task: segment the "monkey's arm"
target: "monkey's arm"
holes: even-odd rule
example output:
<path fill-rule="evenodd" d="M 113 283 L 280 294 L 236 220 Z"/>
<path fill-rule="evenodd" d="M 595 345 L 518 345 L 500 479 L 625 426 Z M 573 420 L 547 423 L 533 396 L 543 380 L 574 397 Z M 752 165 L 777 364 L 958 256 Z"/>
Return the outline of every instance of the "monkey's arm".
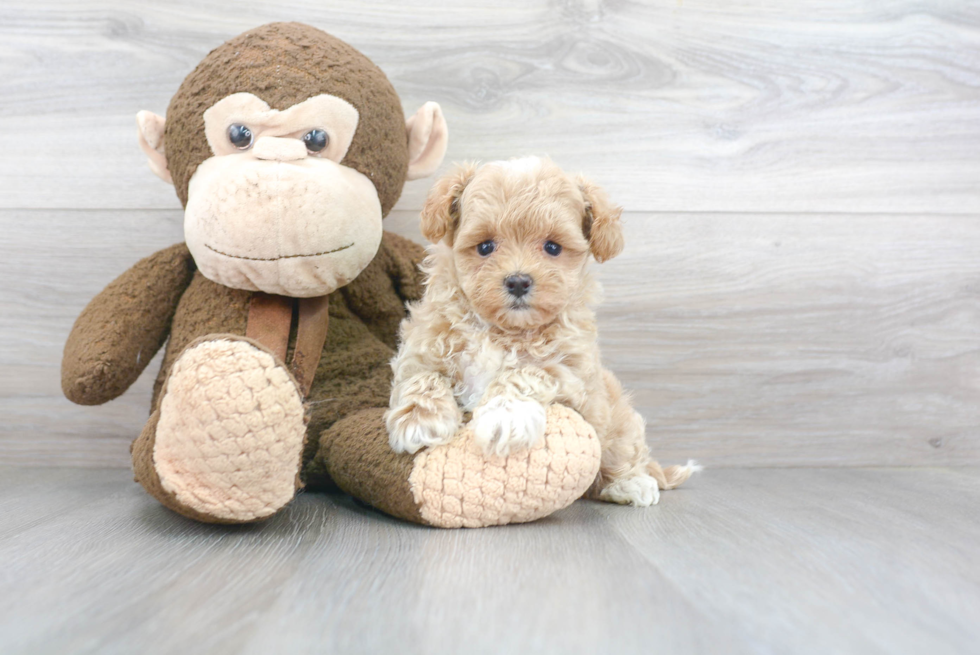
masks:
<path fill-rule="evenodd" d="M 413 302 L 421 299 L 424 292 L 424 275 L 419 267 L 427 254 L 424 247 L 408 239 L 392 233 L 385 233 L 383 245 L 388 251 L 390 259 L 388 273 L 394 284 L 395 291 L 403 302 Z"/>
<path fill-rule="evenodd" d="M 76 404 L 91 405 L 102 404 L 122 394 L 137 378 L 168 337 L 172 321 L 179 299 L 191 281 L 195 268 L 193 260 L 185 244 L 181 243 L 162 250 L 140 261 L 112 282 L 89 303 L 76 320 L 65 346 L 62 363 L 62 388 L 67 398 Z"/>
<path fill-rule="evenodd" d="M 419 266 L 426 255 L 423 247 L 403 237 L 384 231 L 382 242 L 375 258 L 356 279 L 342 289 L 349 306 L 364 322 L 375 336 L 392 349 L 397 349 L 399 325 L 406 315 L 405 303 L 421 299 L 424 288 L 423 283 L 424 278 Z"/>

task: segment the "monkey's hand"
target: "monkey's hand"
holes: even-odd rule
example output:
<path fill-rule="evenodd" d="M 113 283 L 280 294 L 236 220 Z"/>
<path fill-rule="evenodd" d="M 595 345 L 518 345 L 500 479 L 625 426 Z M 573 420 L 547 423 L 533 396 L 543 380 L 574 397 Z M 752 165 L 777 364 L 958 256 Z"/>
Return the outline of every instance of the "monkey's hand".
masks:
<path fill-rule="evenodd" d="M 185 245 L 181 243 L 160 251 L 140 261 L 112 282 L 89 303 L 75 322 L 64 349 L 61 372 L 63 392 L 70 401 L 85 405 L 102 404 L 122 394 L 137 378 L 168 337 L 172 320 L 180 297 L 190 283 L 195 269 L 193 260 Z"/>
<path fill-rule="evenodd" d="M 389 434 L 389 443 L 394 451 L 400 453 L 415 453 L 422 448 L 449 443 L 456 436 L 462 417 L 448 379 L 434 371 L 414 375 L 394 386 L 389 410 L 385 413 L 385 420 Z"/>

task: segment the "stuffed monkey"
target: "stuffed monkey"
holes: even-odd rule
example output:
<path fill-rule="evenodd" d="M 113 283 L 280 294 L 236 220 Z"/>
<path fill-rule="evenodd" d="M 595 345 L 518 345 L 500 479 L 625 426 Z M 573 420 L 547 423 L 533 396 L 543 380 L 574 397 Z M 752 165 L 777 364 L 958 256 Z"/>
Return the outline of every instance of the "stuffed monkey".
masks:
<path fill-rule="evenodd" d="M 488 456 L 476 447 L 464 426 L 455 443 L 409 455 L 392 452 L 382 418 L 389 401 L 392 358 L 406 303 L 422 296 L 421 246 L 382 230 L 382 220 L 398 199 L 405 181 L 432 174 L 443 159 L 449 134 L 438 104 L 429 102 L 406 122 L 399 98 L 384 74 L 356 49 L 321 31 L 298 23 L 278 23 L 248 31 L 213 50 L 181 84 L 164 118 L 148 112 L 138 113 L 139 142 L 154 173 L 174 186 L 185 211 L 185 241 L 141 260 L 98 294 L 78 317 L 65 347 L 62 369 L 63 393 L 76 404 L 102 404 L 124 393 L 165 342 L 165 356 L 155 384 L 150 418 L 131 448 L 136 480 L 165 507 L 205 523 L 243 523 L 268 518 L 283 508 L 303 485 L 310 489 L 336 486 L 394 516 L 439 527 L 478 526 L 533 520 L 567 505 L 586 492 L 598 469 L 599 447 L 593 431 L 574 411 L 552 406 L 545 440 L 534 448 L 503 458 Z"/>

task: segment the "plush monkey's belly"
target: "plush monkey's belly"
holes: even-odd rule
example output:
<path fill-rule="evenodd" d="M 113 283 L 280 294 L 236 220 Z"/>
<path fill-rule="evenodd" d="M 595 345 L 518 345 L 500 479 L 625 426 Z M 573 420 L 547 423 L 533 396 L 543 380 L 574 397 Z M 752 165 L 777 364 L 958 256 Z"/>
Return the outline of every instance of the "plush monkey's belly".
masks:
<path fill-rule="evenodd" d="M 390 391 L 390 369 L 388 363 L 394 352 L 372 333 L 360 318 L 351 312 L 341 292 L 330 295 L 329 309 L 330 325 L 322 355 L 308 399 L 315 419 L 311 424 L 311 431 L 315 424 L 322 428 L 351 411 L 368 407 L 385 407 Z M 177 358 L 194 340 L 211 335 L 231 334 L 241 336 L 246 334 L 249 307 L 253 292 L 232 289 L 211 281 L 197 273 L 178 305 L 164 359 L 154 391 L 153 409 L 156 408 L 160 390 Z M 295 337 L 295 325 L 288 344 L 291 357 Z"/>

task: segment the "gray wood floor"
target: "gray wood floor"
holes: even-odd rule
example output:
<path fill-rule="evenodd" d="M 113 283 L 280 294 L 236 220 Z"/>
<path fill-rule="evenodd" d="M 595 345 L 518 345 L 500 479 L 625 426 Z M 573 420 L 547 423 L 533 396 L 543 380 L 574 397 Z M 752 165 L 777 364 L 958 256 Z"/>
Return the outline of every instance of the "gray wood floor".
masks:
<path fill-rule="evenodd" d="M 584 501 L 535 524 L 471 531 L 442 531 L 401 523 L 357 505 L 345 496 L 306 494 L 269 523 L 247 527 L 214 527 L 188 521 L 159 506 L 119 470 L 0 468 L 0 653 L 18 653 L 528 653 L 977 653 L 980 633 L 980 469 L 711 469 L 651 509 L 630 509 Z"/>

